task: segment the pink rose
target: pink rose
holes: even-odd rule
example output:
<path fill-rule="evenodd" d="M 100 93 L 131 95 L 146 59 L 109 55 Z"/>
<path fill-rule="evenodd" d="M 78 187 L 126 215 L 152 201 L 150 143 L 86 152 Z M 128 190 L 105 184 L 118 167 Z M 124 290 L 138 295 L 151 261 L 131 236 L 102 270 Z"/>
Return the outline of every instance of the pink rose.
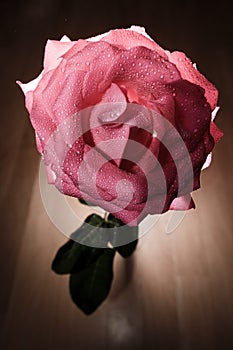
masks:
<path fill-rule="evenodd" d="M 47 170 L 49 182 L 54 184 L 63 193 L 95 203 L 110 212 L 127 224 L 136 225 L 148 214 L 162 213 L 170 209 L 186 210 L 195 206 L 190 193 L 200 187 L 200 175 L 202 168 L 209 165 L 211 151 L 222 134 L 212 120 L 217 111 L 216 105 L 218 96 L 217 90 L 195 67 L 183 52 L 170 52 L 163 49 L 146 34 L 143 28 L 133 26 L 129 29 L 117 29 L 93 38 L 71 42 L 66 36 L 59 41 L 48 41 L 46 46 L 43 71 L 36 79 L 26 84 L 19 83 L 26 97 L 26 104 L 36 135 L 37 148 L 43 156 Z"/>

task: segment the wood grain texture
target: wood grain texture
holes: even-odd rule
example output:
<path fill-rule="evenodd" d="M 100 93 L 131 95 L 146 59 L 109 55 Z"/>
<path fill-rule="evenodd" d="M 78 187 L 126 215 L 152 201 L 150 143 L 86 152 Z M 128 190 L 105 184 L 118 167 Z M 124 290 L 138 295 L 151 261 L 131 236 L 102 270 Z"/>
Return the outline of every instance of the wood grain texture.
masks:
<path fill-rule="evenodd" d="M 233 348 L 233 217 L 232 207 L 233 189 L 232 183 L 233 163 L 232 113 L 233 107 L 232 93 L 233 63 L 232 37 L 233 33 L 230 2 L 222 1 L 215 7 L 212 2 L 190 1 L 169 2 L 143 1 L 63 1 L 59 0 L 19 1 L 13 3 L 1 1 L 1 63 L 2 67 L 0 149 L 1 171 L 0 209 L 1 221 L 0 260 L 1 279 L 0 296 L 0 348 L 5 350 L 76 349 L 132 349 L 229 350 Z M 189 212 L 175 232 L 167 236 L 164 231 L 170 213 L 163 215 L 157 225 L 141 239 L 135 255 L 125 261 L 118 255 L 114 265 L 115 276 L 109 298 L 93 315 L 87 317 L 80 312 L 71 301 L 68 292 L 68 279 L 54 274 L 50 268 L 55 252 L 66 239 L 51 223 L 42 204 L 38 181 L 39 156 L 35 149 L 34 134 L 25 111 L 22 94 L 15 83 L 16 78 L 26 82 L 35 77 L 41 69 L 44 45 L 47 38 L 59 38 L 65 33 L 73 39 L 90 36 L 115 27 L 126 27 L 132 24 L 144 25 L 150 35 L 165 47 L 185 51 L 199 67 L 219 88 L 221 109 L 216 122 L 226 135 L 216 147 L 211 167 L 203 172 L 201 181 L 202 187 L 193 195 L 198 209 Z"/>

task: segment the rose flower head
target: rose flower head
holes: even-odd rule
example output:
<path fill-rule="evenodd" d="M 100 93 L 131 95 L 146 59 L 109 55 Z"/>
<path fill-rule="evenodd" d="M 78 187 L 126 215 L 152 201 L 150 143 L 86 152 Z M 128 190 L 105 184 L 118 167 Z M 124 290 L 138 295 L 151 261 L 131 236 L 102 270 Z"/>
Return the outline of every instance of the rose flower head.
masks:
<path fill-rule="evenodd" d="M 98 205 L 125 223 L 131 225 L 136 225 L 149 214 L 160 214 L 170 209 L 185 210 L 195 207 L 190 193 L 199 188 L 201 170 L 209 165 L 211 158 L 211 152 L 216 142 L 221 138 L 222 134 L 214 123 L 213 119 L 218 109 L 217 105 L 218 91 L 196 68 L 185 54 L 177 51 L 171 52 L 163 49 L 148 36 L 142 27 L 133 26 L 128 29 L 116 29 L 90 39 L 71 41 L 65 36 L 59 41 L 48 40 L 45 50 L 44 69 L 36 79 L 26 84 L 18 83 L 25 94 L 26 106 L 30 114 L 30 119 L 35 131 L 37 147 L 43 158 L 47 171 L 48 181 L 53 184 L 64 194 L 82 199 Z"/>

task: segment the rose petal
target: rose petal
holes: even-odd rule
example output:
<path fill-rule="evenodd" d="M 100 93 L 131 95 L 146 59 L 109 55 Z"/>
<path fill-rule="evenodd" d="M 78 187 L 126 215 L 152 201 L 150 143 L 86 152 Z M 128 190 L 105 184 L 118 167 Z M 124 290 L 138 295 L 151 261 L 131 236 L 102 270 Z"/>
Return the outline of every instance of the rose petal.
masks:
<path fill-rule="evenodd" d="M 48 40 L 46 44 L 45 50 L 44 61 L 44 67 L 45 71 L 48 71 L 57 67 L 61 61 L 62 60 L 62 56 L 74 46 L 76 42 L 66 41 L 65 42 L 64 39 L 60 41 L 52 40 Z"/>
<path fill-rule="evenodd" d="M 144 27 L 139 26 L 135 25 L 130 26 L 132 27 L 125 29 L 128 30 L 132 30 L 140 34 L 144 35 L 144 36 L 152 41 L 154 41 L 146 32 Z"/>
<path fill-rule="evenodd" d="M 185 79 L 193 83 L 202 87 L 205 91 L 205 96 L 213 111 L 215 109 L 218 97 L 218 91 L 213 84 L 208 81 L 193 65 L 190 59 L 182 52 L 175 51 L 170 53 L 169 51 L 166 51 L 167 54 L 170 62 L 174 63 L 179 70 L 183 79 Z"/>
<path fill-rule="evenodd" d="M 111 44 L 120 48 L 126 49 L 130 49 L 134 47 L 138 47 L 142 46 L 147 48 L 157 53 L 162 57 L 166 59 L 167 59 L 167 56 L 164 49 L 163 49 L 148 36 L 143 32 L 143 34 L 137 30 L 138 31 L 135 31 L 135 27 L 131 28 L 127 29 L 128 30 L 122 29 L 120 29 L 112 30 L 107 33 L 101 39 L 101 41 L 105 41 Z"/>
<path fill-rule="evenodd" d="M 115 162 L 119 165 L 120 162 L 123 155 L 129 134 L 130 127 L 128 125 L 121 123 L 115 124 L 117 121 L 125 111 L 127 107 L 127 102 L 125 96 L 119 87 L 115 84 L 111 84 L 110 88 L 106 90 L 101 101 L 93 107 L 90 117 L 90 129 L 92 137 L 93 137 L 94 145 L 98 146 L 98 149 L 105 151 L 105 147 L 103 143 L 106 141 L 114 139 L 116 140 L 114 146 L 118 148 L 118 155 L 119 153 L 119 143 L 117 139 L 125 140 L 124 144 L 121 142 L 120 146 L 121 152 L 119 159 L 115 159 Z M 114 150 L 112 148 L 111 152 L 112 156 L 114 154 Z"/>
<path fill-rule="evenodd" d="M 36 88 L 41 79 L 42 75 L 42 72 L 38 77 L 28 83 L 25 83 L 25 84 L 19 81 L 16 81 L 16 82 L 20 87 L 22 90 L 25 96 L 25 103 L 27 110 L 28 108 L 28 110 L 30 114 L 32 106 L 33 100 L 33 93 L 32 93 Z"/>
<path fill-rule="evenodd" d="M 175 90 L 175 94 L 174 98 L 175 102 L 175 109 L 176 111 L 175 116 L 176 126 L 187 146 L 190 153 L 195 148 L 199 141 L 203 136 L 203 131 L 209 128 L 209 126 L 211 119 L 211 111 L 210 107 L 205 98 L 203 94 L 203 90 L 199 87 L 193 84 L 186 80 L 181 80 L 171 83 L 172 88 Z"/>
<path fill-rule="evenodd" d="M 125 111 L 127 106 L 127 102 L 125 96 L 121 90 L 116 84 L 112 83 L 110 87 L 107 89 L 102 98 L 100 103 L 96 104 L 92 110 L 91 114 L 91 118 L 93 122 L 97 122 L 98 120 L 102 123 L 100 124 L 115 122 Z M 93 127 L 97 126 L 93 124 Z"/>
<path fill-rule="evenodd" d="M 187 194 L 187 195 L 180 197 L 174 199 L 171 204 L 170 207 L 171 210 L 186 210 L 190 209 L 195 208 L 195 204 L 190 194 Z"/>
<path fill-rule="evenodd" d="M 71 42 L 70 38 L 68 36 L 64 35 L 63 35 L 60 41 L 61 42 Z"/>
<path fill-rule="evenodd" d="M 212 112 L 212 122 L 214 120 L 220 108 L 218 105 L 216 108 L 215 106 L 215 108 Z"/>
<path fill-rule="evenodd" d="M 208 154 L 208 155 L 204 164 L 202 167 L 202 170 L 206 169 L 208 166 L 209 168 L 209 166 L 211 163 L 212 157 L 212 153 Z"/>
<path fill-rule="evenodd" d="M 49 185 L 50 184 L 54 184 L 56 179 L 55 173 L 53 172 L 50 166 L 45 166 L 46 170 L 47 177 Z"/>
<path fill-rule="evenodd" d="M 215 143 L 216 143 L 222 138 L 223 134 L 223 132 L 213 123 L 215 122 L 211 122 L 210 127 L 210 132 L 214 139 Z"/>

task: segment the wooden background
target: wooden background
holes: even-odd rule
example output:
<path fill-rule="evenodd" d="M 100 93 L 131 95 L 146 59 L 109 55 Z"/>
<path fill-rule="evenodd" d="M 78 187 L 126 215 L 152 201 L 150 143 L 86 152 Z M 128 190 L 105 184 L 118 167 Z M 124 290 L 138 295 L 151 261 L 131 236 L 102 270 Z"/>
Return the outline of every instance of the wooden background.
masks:
<path fill-rule="evenodd" d="M 233 219 L 232 204 L 233 196 L 232 175 L 233 171 L 232 152 L 233 97 L 232 93 L 233 69 L 233 57 L 232 42 L 233 32 L 230 2 L 220 1 L 217 6 L 211 1 L 182 1 L 176 2 L 136 0 L 114 1 L 98 1 L 26 0 L 22 1 L 1 1 L 1 90 L 0 157 L 1 171 L 0 210 L 1 216 L 0 257 L 0 348 L 6 350 L 69 349 L 165 349 L 220 350 L 233 349 Z M 34 134 L 25 109 L 23 96 L 15 82 L 16 78 L 28 82 L 41 71 L 44 44 L 48 38 L 59 39 L 64 33 L 74 39 L 89 37 L 116 27 L 127 27 L 132 24 L 138 24 L 146 27 L 148 33 L 164 47 L 185 51 L 205 74 L 219 88 L 221 109 L 217 118 L 217 124 L 226 134 L 214 151 L 214 157 L 211 167 L 202 174 L 202 188 L 193 194 L 198 208 L 188 213 L 183 221 L 173 234 L 167 236 L 164 232 L 167 215 L 163 216 L 158 225 L 140 241 L 138 250 L 133 257 L 124 262 L 119 256 L 115 263 L 115 278 L 109 298 L 96 313 L 88 317 L 82 314 L 72 303 L 69 297 L 66 277 L 60 277 L 51 272 L 50 265 L 56 250 L 66 239 L 51 223 L 42 205 L 38 183 L 39 156 L 35 149 Z"/>

